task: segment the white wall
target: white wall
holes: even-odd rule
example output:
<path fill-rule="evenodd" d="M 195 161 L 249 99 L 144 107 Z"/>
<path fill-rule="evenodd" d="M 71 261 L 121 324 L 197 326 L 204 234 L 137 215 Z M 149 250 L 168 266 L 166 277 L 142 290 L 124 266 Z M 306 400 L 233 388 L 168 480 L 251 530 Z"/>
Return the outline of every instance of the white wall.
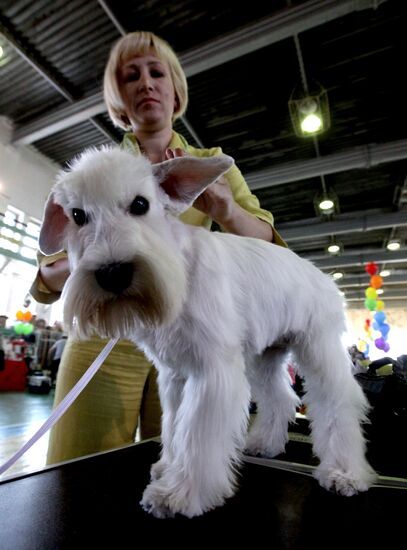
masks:
<path fill-rule="evenodd" d="M 42 220 L 43 207 L 55 177 L 60 167 L 42 155 L 30 146 L 14 146 L 10 143 L 11 131 L 11 125 L 5 117 L 0 117 L 0 212 L 4 212 L 9 203 L 32 217 Z"/>

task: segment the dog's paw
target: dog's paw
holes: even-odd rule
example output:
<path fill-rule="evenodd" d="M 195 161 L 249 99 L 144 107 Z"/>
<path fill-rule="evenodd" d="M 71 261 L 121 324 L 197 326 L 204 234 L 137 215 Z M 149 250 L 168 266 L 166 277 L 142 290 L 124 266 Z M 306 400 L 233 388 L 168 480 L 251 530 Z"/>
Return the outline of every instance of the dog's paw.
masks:
<path fill-rule="evenodd" d="M 251 456 L 255 456 L 259 457 L 270 458 L 274 457 L 284 452 L 285 448 L 285 442 L 269 441 L 265 442 L 263 438 L 253 435 L 249 433 L 244 450 L 244 454 Z"/>
<path fill-rule="evenodd" d="M 190 518 L 201 515 L 210 508 L 203 507 L 200 500 L 191 498 L 190 493 L 187 489 L 188 483 L 186 482 L 177 488 L 170 489 L 166 482 L 165 476 L 159 480 L 151 482 L 144 491 L 142 499 L 140 503 L 144 510 L 158 518 L 168 518 L 173 517 L 178 513 Z"/>
<path fill-rule="evenodd" d="M 375 477 L 375 474 L 369 470 L 360 476 L 356 476 L 350 472 L 345 472 L 339 469 L 328 469 L 320 470 L 318 468 L 315 472 L 315 476 L 321 486 L 326 489 L 337 493 L 343 496 L 352 496 L 360 492 L 367 491 L 374 481 Z"/>
<path fill-rule="evenodd" d="M 147 512 L 160 519 L 174 517 L 176 512 L 170 508 L 169 498 L 157 483 L 153 482 L 148 485 L 143 494 L 142 500 L 140 502 L 143 509 Z"/>

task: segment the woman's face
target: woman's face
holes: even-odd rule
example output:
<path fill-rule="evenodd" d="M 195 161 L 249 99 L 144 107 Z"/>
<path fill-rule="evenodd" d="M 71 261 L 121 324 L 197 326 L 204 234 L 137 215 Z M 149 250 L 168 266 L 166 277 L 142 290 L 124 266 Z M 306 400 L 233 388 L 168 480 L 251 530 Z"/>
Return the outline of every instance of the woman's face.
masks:
<path fill-rule="evenodd" d="M 176 103 L 175 92 L 168 66 L 153 54 L 139 55 L 130 58 L 124 63 L 119 72 L 119 85 L 127 116 L 133 129 L 143 129 L 148 130 L 159 129 L 163 127 L 172 127 L 172 118 Z"/>

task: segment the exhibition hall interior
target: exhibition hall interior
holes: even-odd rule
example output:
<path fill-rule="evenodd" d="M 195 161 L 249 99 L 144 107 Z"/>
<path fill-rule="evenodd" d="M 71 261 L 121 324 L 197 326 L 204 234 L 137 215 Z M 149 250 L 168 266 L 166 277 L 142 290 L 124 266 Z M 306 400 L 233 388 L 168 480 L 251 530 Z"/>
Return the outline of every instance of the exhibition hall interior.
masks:
<path fill-rule="evenodd" d="M 64 297 L 51 303 L 40 303 L 29 292 L 38 274 L 37 253 L 44 206 L 58 173 L 86 149 L 121 145 L 124 132 L 109 117 L 103 94 L 103 74 L 112 45 L 129 31 L 150 30 L 167 41 L 177 54 L 188 80 L 189 98 L 187 111 L 174 122 L 174 129 L 194 148 L 218 147 L 232 157 L 262 208 L 272 213 L 276 229 L 290 249 L 332 278 L 343 301 L 348 330 L 340 337 L 350 356 L 350 368 L 371 404 L 371 422 L 365 428 L 369 439 L 368 458 L 379 474 L 399 487 L 407 483 L 405 438 L 407 419 L 407 119 L 404 69 L 407 56 L 407 3 L 396 0 L 333 1 L 329 0 L 253 0 L 242 10 L 234 2 L 90 0 L 0 0 L 0 466 L 22 447 L 51 414 L 67 332 L 63 322 Z M 311 447 L 306 404 L 297 408 L 297 423 L 290 426 L 289 446 L 280 458 L 284 464 L 303 463 L 313 468 L 316 460 Z M 48 432 L 0 478 L 8 481 L 46 468 Z M 294 389 L 301 398 L 305 389 L 293 363 L 288 365 Z M 291 292 L 302 296 L 302 279 Z M 256 402 L 251 402 L 251 422 L 256 416 Z"/>

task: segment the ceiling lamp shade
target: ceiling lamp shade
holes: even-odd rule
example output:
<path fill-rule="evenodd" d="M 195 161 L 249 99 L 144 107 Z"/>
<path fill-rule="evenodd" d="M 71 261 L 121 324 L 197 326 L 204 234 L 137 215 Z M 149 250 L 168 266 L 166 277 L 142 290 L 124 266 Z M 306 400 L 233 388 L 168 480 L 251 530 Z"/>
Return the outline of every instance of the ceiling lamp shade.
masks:
<path fill-rule="evenodd" d="M 395 239 L 388 242 L 387 247 L 387 249 L 391 251 L 395 251 L 400 249 L 401 244 L 399 240 Z"/>
<path fill-rule="evenodd" d="M 327 191 L 324 189 L 321 193 L 317 194 L 314 199 L 314 206 L 316 215 L 323 215 L 327 216 L 333 214 L 338 211 L 339 207 L 339 201 L 337 196 L 333 189 Z"/>
<path fill-rule="evenodd" d="M 318 84 L 315 84 L 316 90 L 309 93 L 300 92 L 295 88 L 288 103 L 290 115 L 295 132 L 297 136 L 302 137 L 312 136 L 320 134 L 327 130 L 330 126 L 330 117 L 327 91 Z"/>
<path fill-rule="evenodd" d="M 328 253 L 332 255 L 336 255 L 340 253 L 341 251 L 341 247 L 338 243 L 332 242 L 326 249 Z"/>

